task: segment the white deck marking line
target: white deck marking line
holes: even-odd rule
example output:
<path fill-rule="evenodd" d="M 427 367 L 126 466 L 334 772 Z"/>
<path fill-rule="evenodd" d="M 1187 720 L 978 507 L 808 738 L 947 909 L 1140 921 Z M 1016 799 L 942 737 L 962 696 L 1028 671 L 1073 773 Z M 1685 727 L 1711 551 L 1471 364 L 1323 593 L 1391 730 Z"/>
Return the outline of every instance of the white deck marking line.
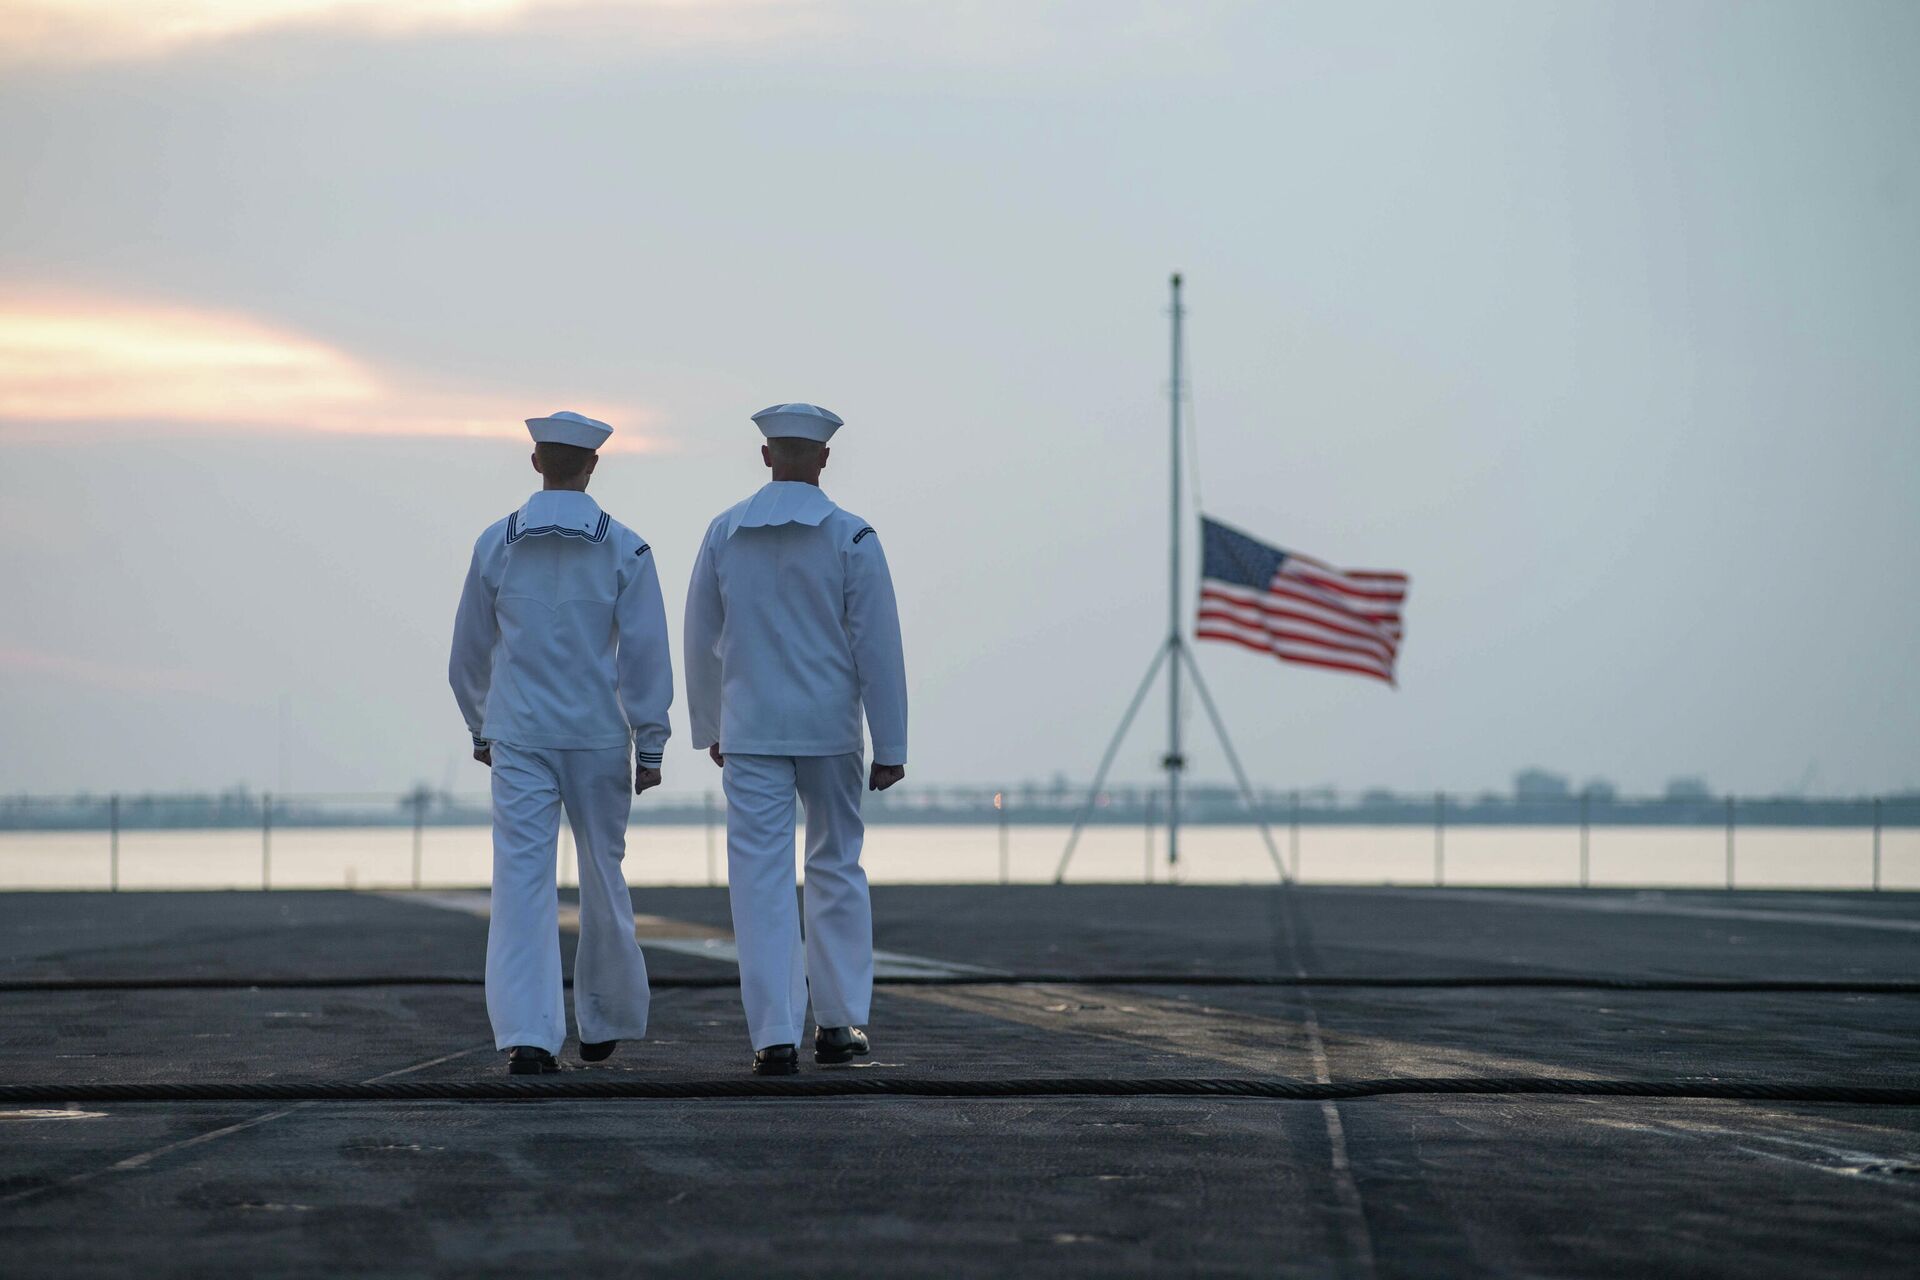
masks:
<path fill-rule="evenodd" d="M 362 1083 L 370 1084 L 396 1078 L 437 1065 L 475 1054 L 490 1051 L 492 1046 L 484 1044 L 480 1046 L 457 1051 L 417 1063 L 372 1077 Z"/>
<path fill-rule="evenodd" d="M 162 1157 L 266 1124 L 295 1112 L 319 1104 L 309 1101 L 301 1102 L 188 1138 L 180 1140 L 122 1159 L 104 1167 L 79 1173 L 51 1184 L 29 1188 L 0 1198 L 0 1205 L 11 1204 L 56 1190 L 80 1186 L 112 1173 L 137 1171 Z M 373 1083 L 390 1079 L 490 1049 L 491 1045 L 482 1045 L 433 1058 L 370 1078 L 362 1083 Z"/>
<path fill-rule="evenodd" d="M 1908 1169 L 1915 1167 L 1913 1161 L 1901 1159 L 1880 1159 L 1865 1153 L 1853 1153 L 1850 1163 L 1838 1165 L 1794 1155 L 1747 1146 L 1736 1143 L 1735 1148 L 1743 1153 L 1833 1175 L 1859 1179 L 1897 1188 L 1908 1193 L 1916 1191 L 1912 1177 L 1903 1173 L 1881 1172 L 1897 1166 Z M 1749 1141 L 1768 1142 L 1782 1142 L 1787 1141 L 1763 1136 L 1754 1136 Z M 1822 1150 L 1812 1144 L 1793 1144 Z"/>
<path fill-rule="evenodd" d="M 1370 888 L 1340 891 L 1401 896 L 1443 897 L 1459 901 L 1491 901 L 1588 911 L 1843 927 L 1920 934 L 1920 921 L 1867 918 L 1834 913 L 1709 906 L 1638 897 L 1630 898 L 1604 897 L 1588 898 L 1498 890 L 1463 891 L 1426 889 Z"/>
<path fill-rule="evenodd" d="M 1335 1195 L 1340 1205 L 1349 1250 L 1360 1275 L 1377 1278 L 1377 1263 L 1363 1202 L 1352 1167 L 1343 1124 L 1337 1105 L 1329 1099 L 1319 1104 L 1328 1143 Z M 1331 1084 L 1330 1066 L 1311 989 L 1302 985 L 1294 989 L 1303 1004 L 1303 1021 L 1316 1083 Z M 1303 978 L 1307 975 L 1299 954 L 1297 931 L 1298 911 L 1288 911 L 1287 943 L 1289 962 L 1295 976 Z M 1285 892 L 1293 893 L 1293 886 L 1289 883 Z"/>
<path fill-rule="evenodd" d="M 1611 1127 L 1650 1130 L 1702 1140 L 1712 1137 L 1732 1138 L 1733 1148 L 1749 1155 L 1789 1163 L 1832 1175 L 1855 1178 L 1893 1187 L 1911 1193 L 1920 1191 L 1908 1170 L 1920 1166 L 1920 1152 L 1906 1150 L 1890 1156 L 1822 1142 L 1728 1128 L 1695 1121 L 1658 1120 L 1639 1123 L 1606 1121 Z M 1747 1143 L 1764 1143 L 1818 1153 L 1824 1160 L 1743 1145 Z"/>
<path fill-rule="evenodd" d="M 121 1160 L 109 1166 L 101 1173 L 130 1171 L 141 1168 L 157 1158 L 212 1141 L 225 1136 L 259 1126 L 311 1105 L 306 1101 L 285 1108 L 150 1150 Z"/>
<path fill-rule="evenodd" d="M 421 891 L 375 891 L 368 895 L 416 905 L 425 905 L 485 918 L 490 915 L 490 890 L 459 890 L 439 891 L 425 890 Z"/>
<path fill-rule="evenodd" d="M 658 949 L 734 965 L 738 965 L 738 948 L 729 930 L 719 926 L 700 926 L 666 917 L 636 913 L 636 937 L 644 949 Z M 878 949 L 873 952 L 876 978 L 998 976 L 1003 971 Z M 485 890 L 423 891 L 384 891 L 376 895 L 394 900 L 444 909 L 483 918 L 490 916 L 490 892 Z M 559 916 L 561 930 L 578 932 L 578 909 L 562 906 Z"/>
<path fill-rule="evenodd" d="M 314 1104 L 308 1101 L 269 1114 L 158 1148 L 117 1162 L 107 1171 L 125 1171 L 142 1167 L 156 1158 L 211 1141 L 224 1136 L 263 1124 Z M 369 1084 L 389 1080 L 482 1051 L 486 1046 L 461 1050 L 378 1075 L 362 1082 Z"/>
<path fill-rule="evenodd" d="M 876 949 L 873 953 L 875 978 L 953 977 L 973 975 L 988 977 L 997 976 L 995 970 Z M 703 939 L 649 937 L 641 930 L 636 930 L 643 949 L 658 949 L 738 965 L 738 945 L 731 937 L 716 936 Z"/>

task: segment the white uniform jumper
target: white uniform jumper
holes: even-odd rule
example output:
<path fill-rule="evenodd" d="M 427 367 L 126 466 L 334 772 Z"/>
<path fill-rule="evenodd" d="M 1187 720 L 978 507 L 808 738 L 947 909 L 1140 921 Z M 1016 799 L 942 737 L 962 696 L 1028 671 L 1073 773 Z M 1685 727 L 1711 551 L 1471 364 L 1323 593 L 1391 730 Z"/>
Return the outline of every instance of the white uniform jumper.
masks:
<path fill-rule="evenodd" d="M 583 1043 L 644 1037 L 650 994 L 622 863 L 633 790 L 630 753 L 658 768 L 669 732 L 672 679 L 665 618 L 655 561 L 646 542 L 604 513 L 583 491 L 538 491 L 521 510 L 489 527 L 478 540 L 456 618 L 449 677 L 477 748 L 491 746 L 494 862 L 485 991 L 497 1047 L 527 1045 L 558 1052 L 566 1035 L 555 878 L 558 825 L 562 805 L 571 820 L 579 859 L 580 933 L 575 963 L 574 1014 Z"/>
<path fill-rule="evenodd" d="M 873 530 L 809 483 L 774 481 L 712 522 L 696 559 L 687 606 L 685 640 L 689 705 L 695 747 L 719 744 L 725 758 L 730 888 L 745 1010 L 753 1048 L 800 1042 L 810 989 L 816 1024 L 855 1027 L 867 1022 L 872 986 L 872 929 L 867 881 L 860 866 L 863 704 L 877 764 L 906 763 L 907 704 L 901 636 L 888 564 Z M 805 942 L 795 909 L 793 861 L 796 791 L 806 809 Z"/>

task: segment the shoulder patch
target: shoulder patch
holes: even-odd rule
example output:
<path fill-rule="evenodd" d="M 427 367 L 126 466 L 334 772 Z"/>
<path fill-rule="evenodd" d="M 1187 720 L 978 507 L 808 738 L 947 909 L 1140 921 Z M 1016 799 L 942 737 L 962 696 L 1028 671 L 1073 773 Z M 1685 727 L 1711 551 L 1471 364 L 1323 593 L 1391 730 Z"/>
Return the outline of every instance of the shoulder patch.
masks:
<path fill-rule="evenodd" d="M 644 555 L 650 550 L 649 545 L 643 542 L 634 553 L 636 557 Z"/>
<path fill-rule="evenodd" d="M 868 535 L 876 532 L 872 526 L 865 526 L 853 536 L 852 543 L 857 544 Z"/>

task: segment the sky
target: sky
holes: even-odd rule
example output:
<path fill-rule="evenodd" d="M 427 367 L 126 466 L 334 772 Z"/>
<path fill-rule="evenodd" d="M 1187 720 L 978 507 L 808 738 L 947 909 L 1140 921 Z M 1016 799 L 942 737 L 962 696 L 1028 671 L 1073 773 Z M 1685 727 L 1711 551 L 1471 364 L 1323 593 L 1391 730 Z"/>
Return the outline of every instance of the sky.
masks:
<path fill-rule="evenodd" d="M 617 426 L 592 493 L 654 546 L 675 636 L 696 541 L 711 516 L 764 481 L 749 414 L 775 401 L 812 400 L 844 416 L 824 487 L 880 531 L 901 597 L 912 701 L 911 782 L 994 783 L 1088 775 L 1167 626 L 1167 274 L 1186 273 L 1195 492 L 1209 515 L 1332 564 L 1412 575 L 1398 688 L 1202 644 L 1198 661 L 1261 785 L 1497 790 L 1530 763 L 1645 794 L 1684 774 L 1742 792 L 1862 793 L 1920 786 L 1920 501 L 1920 8 L 1907 3 L 1137 3 L 1132 0 L 575 0 L 0 0 L 0 793 L 268 787 L 318 793 L 484 786 L 444 677 L 451 616 L 474 536 L 535 487 L 521 418 L 571 407 Z M 1119 753 L 1118 778 L 1147 780 L 1164 746 L 1166 707 L 1156 700 Z M 714 786 L 678 708 L 668 787 Z M 1201 715 L 1187 711 L 1195 780 L 1229 777 Z"/>

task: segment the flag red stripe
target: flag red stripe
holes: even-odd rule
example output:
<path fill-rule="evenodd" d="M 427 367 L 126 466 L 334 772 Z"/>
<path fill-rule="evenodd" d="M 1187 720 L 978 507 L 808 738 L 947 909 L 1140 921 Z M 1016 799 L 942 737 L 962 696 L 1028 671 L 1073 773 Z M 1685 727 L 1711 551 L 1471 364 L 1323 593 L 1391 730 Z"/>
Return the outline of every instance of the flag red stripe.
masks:
<path fill-rule="evenodd" d="M 1384 645 L 1390 654 L 1397 651 L 1398 635 L 1387 633 L 1385 629 L 1356 624 L 1344 618 L 1338 621 L 1326 619 L 1294 609 L 1257 600 L 1233 596 L 1217 589 L 1202 585 L 1201 599 L 1240 608 L 1255 610 L 1267 616 L 1307 623 L 1362 640 L 1374 641 Z M 1200 616 L 1206 616 L 1206 610 L 1203 602 Z"/>
<path fill-rule="evenodd" d="M 1329 578 L 1339 583 L 1368 588 L 1393 589 L 1404 589 L 1408 582 L 1407 575 L 1341 570 L 1315 562 L 1303 562 L 1299 556 L 1291 556 L 1282 564 L 1282 571 L 1308 572 Z"/>
<path fill-rule="evenodd" d="M 1372 590 L 1356 586 L 1319 572 L 1292 568 L 1284 563 L 1279 573 L 1284 577 L 1290 577 L 1307 582 L 1324 589 L 1336 591 L 1361 599 L 1394 602 L 1402 600 L 1405 594 L 1405 590 Z"/>
<path fill-rule="evenodd" d="M 1326 652 L 1340 657 L 1366 661 L 1389 671 L 1395 665 L 1392 658 L 1381 654 L 1375 649 L 1352 643 L 1290 630 L 1265 627 L 1230 617 L 1207 619 L 1207 625 L 1213 630 L 1227 629 L 1243 635 L 1263 640 L 1277 647 Z"/>
<path fill-rule="evenodd" d="M 1409 577 L 1403 572 L 1349 569 L 1340 569 L 1314 557 L 1296 552 L 1284 552 L 1288 559 L 1314 568 L 1319 571 L 1345 579 L 1368 579 L 1405 584 Z"/>
<path fill-rule="evenodd" d="M 1215 631 L 1228 627 L 1240 634 L 1262 639 L 1277 649 L 1322 651 L 1348 660 L 1362 660 L 1375 665 L 1390 672 L 1395 662 L 1391 656 L 1382 654 L 1377 648 L 1360 644 L 1337 641 L 1296 631 L 1270 628 L 1247 623 L 1231 617 L 1205 619 Z"/>
<path fill-rule="evenodd" d="M 1195 638 L 1225 641 L 1290 662 L 1346 671 L 1379 679 L 1391 685 L 1395 683 L 1391 674 L 1374 667 L 1331 660 L 1283 654 L 1266 645 L 1251 641 L 1233 633 L 1196 629 Z"/>
<path fill-rule="evenodd" d="M 1352 617 L 1367 620 L 1398 617 L 1399 607 L 1398 603 L 1365 603 L 1344 598 L 1334 593 L 1315 586 L 1303 578 L 1282 575 L 1275 578 L 1266 590 L 1272 594 L 1287 595 L 1305 602 L 1316 604 Z"/>
<path fill-rule="evenodd" d="M 1212 591 L 1221 598 L 1262 607 L 1304 609 L 1307 616 L 1329 625 L 1339 625 L 1357 628 L 1365 634 L 1378 636 L 1396 644 L 1402 632 L 1397 614 L 1379 615 L 1360 613 L 1300 592 L 1275 589 L 1260 592 L 1210 579 L 1202 579 L 1202 594 Z"/>
<path fill-rule="evenodd" d="M 1367 622 L 1397 619 L 1400 606 L 1391 604 L 1364 604 L 1349 600 L 1315 587 L 1298 578 L 1277 577 L 1264 588 L 1248 588 L 1214 579 L 1209 580 L 1260 596 L 1285 595 L 1293 599 L 1325 609 L 1344 617 Z"/>
<path fill-rule="evenodd" d="M 1228 610 L 1203 607 L 1198 613 L 1198 620 L 1234 624 L 1247 630 L 1283 639 L 1309 643 L 1340 651 L 1363 654 L 1390 665 L 1396 654 L 1391 646 L 1373 637 L 1355 637 L 1304 630 L 1298 623 L 1281 623 L 1262 618 L 1247 619 Z"/>
<path fill-rule="evenodd" d="M 1372 677 L 1392 686 L 1398 684 L 1392 672 L 1334 660 L 1313 658 L 1301 655 L 1276 654 L 1281 660 L 1302 664 L 1350 672 Z"/>

